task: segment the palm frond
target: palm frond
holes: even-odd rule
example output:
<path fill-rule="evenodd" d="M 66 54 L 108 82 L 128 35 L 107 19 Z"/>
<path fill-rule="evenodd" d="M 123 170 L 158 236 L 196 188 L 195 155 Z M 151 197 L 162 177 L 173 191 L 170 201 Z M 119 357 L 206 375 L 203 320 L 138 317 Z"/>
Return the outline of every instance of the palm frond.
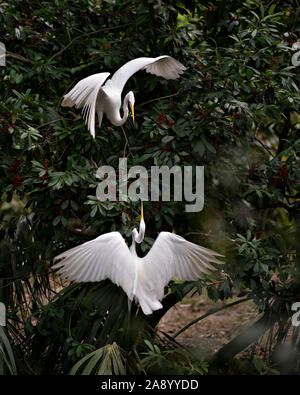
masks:
<path fill-rule="evenodd" d="M 0 375 L 6 374 L 5 373 L 5 366 L 11 375 L 16 375 L 17 373 L 17 369 L 14 356 L 10 342 L 2 326 L 0 326 Z M 3 364 L 4 361 L 4 366 Z"/>
<path fill-rule="evenodd" d="M 78 361 L 73 367 L 70 372 L 70 375 L 80 374 L 83 375 L 122 375 L 126 374 L 126 355 L 125 351 L 118 346 L 114 341 L 112 344 L 108 344 L 94 351 Z"/>

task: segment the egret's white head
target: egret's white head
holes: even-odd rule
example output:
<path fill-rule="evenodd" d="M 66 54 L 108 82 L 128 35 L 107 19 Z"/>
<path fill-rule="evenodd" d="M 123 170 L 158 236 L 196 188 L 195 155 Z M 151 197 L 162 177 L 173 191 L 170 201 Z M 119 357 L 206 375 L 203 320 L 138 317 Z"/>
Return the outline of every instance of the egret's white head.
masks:
<path fill-rule="evenodd" d="M 133 122 L 134 122 L 134 107 L 135 99 L 134 95 L 132 91 L 131 91 L 129 92 L 128 92 L 127 96 L 129 105 L 131 110 Z"/>
<path fill-rule="evenodd" d="M 143 241 L 145 233 L 145 228 L 146 228 L 143 215 L 143 204 L 141 201 L 141 215 L 140 222 L 139 233 L 134 227 L 132 234 L 132 236 L 134 240 L 136 243 L 140 243 Z"/>

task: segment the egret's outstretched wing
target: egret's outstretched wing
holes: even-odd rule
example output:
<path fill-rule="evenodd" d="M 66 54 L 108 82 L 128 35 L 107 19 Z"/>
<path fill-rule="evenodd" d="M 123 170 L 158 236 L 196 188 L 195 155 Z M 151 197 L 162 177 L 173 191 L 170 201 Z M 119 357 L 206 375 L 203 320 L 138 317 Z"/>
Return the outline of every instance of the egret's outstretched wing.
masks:
<path fill-rule="evenodd" d="M 70 281 L 81 282 L 94 282 L 103 280 L 108 278 L 114 283 L 123 288 L 130 300 L 133 298 L 133 285 L 135 277 L 135 261 L 126 244 L 123 238 L 119 232 L 111 232 L 100 236 L 95 239 L 82 244 L 64 252 L 57 256 L 54 260 L 63 259 L 52 267 L 55 269 L 60 268 L 57 272 Z"/>
<path fill-rule="evenodd" d="M 155 242 L 148 254 L 143 258 L 142 273 L 139 273 L 139 279 L 140 283 L 144 283 L 143 287 L 148 287 L 155 296 L 159 299 L 163 298 L 164 287 L 172 279 L 188 281 L 203 279 L 205 274 L 209 274 L 216 269 L 211 263 L 224 264 L 216 256 L 222 257 L 222 255 L 211 250 L 194 244 L 175 234 L 167 232 L 161 232 Z"/>
<path fill-rule="evenodd" d="M 85 120 L 88 124 L 88 128 L 94 138 L 95 136 L 95 110 L 97 97 L 100 89 L 103 84 L 110 74 L 109 72 L 94 74 L 80 81 L 74 86 L 72 90 L 65 95 L 63 100 L 61 104 L 63 106 L 71 107 L 75 105 L 75 108 L 83 108 L 82 112 Z"/>
<path fill-rule="evenodd" d="M 178 78 L 181 73 L 186 69 L 182 64 L 173 58 L 166 55 L 165 55 L 154 58 L 141 57 L 130 61 L 125 64 L 119 69 L 114 74 L 111 79 L 111 83 L 117 87 L 122 91 L 124 86 L 129 78 L 138 71 L 145 69 L 149 73 L 157 75 L 167 79 L 174 79 Z"/>

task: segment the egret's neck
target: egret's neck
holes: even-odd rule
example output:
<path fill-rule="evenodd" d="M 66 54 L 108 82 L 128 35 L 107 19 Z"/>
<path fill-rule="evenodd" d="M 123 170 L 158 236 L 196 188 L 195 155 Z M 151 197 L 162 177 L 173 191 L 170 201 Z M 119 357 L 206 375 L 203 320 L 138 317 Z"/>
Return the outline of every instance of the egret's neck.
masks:
<path fill-rule="evenodd" d="M 130 250 L 133 255 L 137 256 L 136 251 L 136 243 L 140 243 L 143 241 L 145 233 L 145 224 L 144 220 L 141 220 L 139 229 L 139 233 L 134 227 L 132 234 L 132 243 L 130 247 Z"/>
<path fill-rule="evenodd" d="M 133 254 L 131 255 L 137 256 L 136 251 L 136 245 L 135 240 L 133 235 L 132 237 L 132 243 L 129 249 L 131 250 L 129 251 Z"/>
<path fill-rule="evenodd" d="M 127 94 L 124 99 L 123 104 L 123 117 L 121 117 L 120 112 L 120 107 L 119 109 L 115 109 L 109 116 L 109 118 L 112 124 L 116 126 L 122 126 L 126 121 L 128 117 L 129 113 L 128 105 L 129 99 L 129 94 Z"/>
<path fill-rule="evenodd" d="M 142 219 L 140 223 L 139 232 L 134 228 L 132 232 L 132 244 L 130 248 L 131 252 L 135 254 L 136 256 L 135 243 L 140 243 L 143 241 L 145 233 L 145 223 L 143 219 Z"/>
<path fill-rule="evenodd" d="M 142 219 L 140 223 L 139 232 L 139 233 L 136 232 L 135 242 L 140 243 L 143 241 L 145 233 L 145 223 L 143 219 Z"/>

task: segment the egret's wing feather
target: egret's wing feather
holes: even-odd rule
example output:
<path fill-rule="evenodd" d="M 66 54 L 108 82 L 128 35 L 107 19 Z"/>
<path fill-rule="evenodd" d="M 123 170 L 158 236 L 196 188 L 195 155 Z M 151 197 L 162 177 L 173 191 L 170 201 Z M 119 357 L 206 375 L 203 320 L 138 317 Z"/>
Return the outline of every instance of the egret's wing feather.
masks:
<path fill-rule="evenodd" d="M 193 281 L 202 279 L 216 269 L 211 263 L 223 264 L 216 256 L 223 257 L 218 253 L 190 242 L 175 234 L 167 232 L 161 232 L 155 242 L 148 254 L 143 259 L 143 272 L 141 277 L 149 284 L 148 287 L 152 289 L 158 299 L 163 298 L 164 287 L 172 278 L 187 281 Z"/>
<path fill-rule="evenodd" d="M 95 137 L 95 114 L 97 97 L 100 89 L 103 84 L 110 74 L 109 72 L 94 74 L 80 81 L 74 86 L 72 90 L 65 95 L 61 104 L 63 106 L 71 107 L 75 105 L 75 108 L 83 108 L 82 112 L 85 120 L 88 124 L 88 128 L 90 131 L 93 137 Z"/>
<path fill-rule="evenodd" d="M 62 259 L 53 266 L 54 269 L 59 268 L 58 273 L 70 281 L 81 282 L 94 282 L 103 280 L 108 278 L 113 282 L 123 288 L 129 298 L 132 299 L 133 286 L 136 270 L 134 258 L 130 252 L 123 238 L 119 232 L 111 232 L 106 234 L 102 235 L 95 239 L 82 244 L 58 255 L 55 259 L 55 261 Z"/>
<path fill-rule="evenodd" d="M 182 64 L 173 58 L 166 55 L 165 55 L 154 58 L 141 57 L 130 61 L 125 64 L 119 69 L 114 74 L 111 79 L 111 83 L 117 87 L 122 91 L 124 86 L 129 78 L 138 71 L 145 69 L 149 73 L 157 75 L 167 79 L 174 79 L 178 78 L 181 73 L 186 69 Z"/>
<path fill-rule="evenodd" d="M 159 76 L 160 76 L 166 79 L 175 79 L 179 77 L 183 72 L 186 68 L 179 62 L 173 58 L 169 56 L 166 56 L 162 57 L 158 57 L 156 61 L 149 64 L 145 67 L 146 72 Z"/>

